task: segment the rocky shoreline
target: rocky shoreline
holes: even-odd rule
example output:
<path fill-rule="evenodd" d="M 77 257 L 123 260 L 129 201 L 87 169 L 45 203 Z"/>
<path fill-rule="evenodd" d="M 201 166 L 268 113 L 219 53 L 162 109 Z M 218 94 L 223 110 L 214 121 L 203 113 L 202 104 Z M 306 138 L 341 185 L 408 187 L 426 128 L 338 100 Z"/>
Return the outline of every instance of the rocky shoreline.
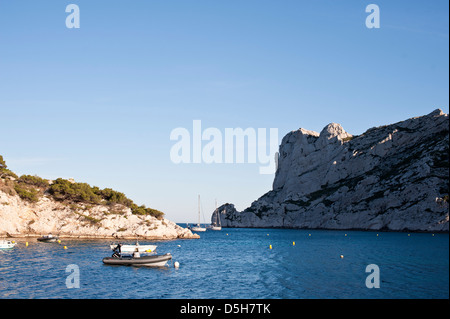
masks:
<path fill-rule="evenodd" d="M 132 213 L 130 208 L 117 204 L 113 206 L 103 205 L 69 204 L 56 201 L 46 194 L 40 198 L 38 202 L 32 203 L 22 200 L 19 196 L 8 194 L 0 190 L 0 237 L 38 237 L 44 234 L 52 233 L 62 238 L 107 239 L 141 239 L 158 240 L 181 239 L 193 239 L 200 238 L 198 234 L 194 234 L 188 229 L 184 228 L 169 220 L 148 215 L 137 215 Z"/>

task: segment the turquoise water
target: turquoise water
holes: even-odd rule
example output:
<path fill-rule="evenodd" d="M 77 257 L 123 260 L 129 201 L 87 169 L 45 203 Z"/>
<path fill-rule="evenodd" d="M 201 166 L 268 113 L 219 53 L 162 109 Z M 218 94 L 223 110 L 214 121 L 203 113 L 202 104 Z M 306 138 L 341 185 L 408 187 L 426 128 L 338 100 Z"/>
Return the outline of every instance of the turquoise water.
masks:
<path fill-rule="evenodd" d="M 111 254 L 108 246 L 111 240 L 63 240 L 61 244 L 42 243 L 32 240 L 27 248 L 24 239 L 17 239 L 18 245 L 12 250 L 0 252 L 0 298 L 168 298 L 194 299 L 201 298 L 248 298 L 252 299 L 345 298 L 449 298 L 449 236 L 445 234 L 378 232 L 340 231 L 270 229 L 224 229 L 220 231 L 206 231 L 199 240 L 141 241 L 141 244 L 156 243 L 158 253 L 171 253 L 174 261 L 180 262 L 180 269 L 175 269 L 172 262 L 165 268 L 110 266 L 102 264 L 102 258 Z M 376 264 L 379 268 L 380 288 L 366 288 L 366 266 L 370 264 Z M 66 266 L 76 264 L 79 270 L 79 288 L 67 288 L 66 280 L 73 272 L 66 272 Z M 65 244 L 69 249 L 63 250 Z"/>

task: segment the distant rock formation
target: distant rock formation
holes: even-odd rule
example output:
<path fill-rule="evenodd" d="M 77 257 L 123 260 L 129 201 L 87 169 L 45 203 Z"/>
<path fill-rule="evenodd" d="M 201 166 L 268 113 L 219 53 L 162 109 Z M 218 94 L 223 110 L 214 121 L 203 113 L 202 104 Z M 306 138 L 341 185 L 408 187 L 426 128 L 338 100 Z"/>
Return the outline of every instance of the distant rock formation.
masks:
<path fill-rule="evenodd" d="M 255 201 L 244 211 L 238 212 L 232 204 L 222 205 L 219 209 L 222 227 L 266 227 L 336 229 L 436 231 L 449 231 L 449 117 L 440 110 L 436 110 L 428 115 L 414 118 L 393 124 L 369 129 L 360 136 L 354 136 L 348 133 L 338 124 L 333 123 L 326 126 L 320 134 L 303 129 L 288 133 L 283 139 L 279 149 L 278 167 L 273 184 L 273 189 Z"/>

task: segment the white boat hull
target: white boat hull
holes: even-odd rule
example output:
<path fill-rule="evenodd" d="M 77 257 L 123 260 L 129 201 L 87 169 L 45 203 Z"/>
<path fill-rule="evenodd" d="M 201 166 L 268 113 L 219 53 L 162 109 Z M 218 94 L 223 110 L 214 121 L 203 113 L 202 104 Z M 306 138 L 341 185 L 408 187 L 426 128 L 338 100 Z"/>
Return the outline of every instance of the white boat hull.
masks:
<path fill-rule="evenodd" d="M 11 249 L 15 247 L 16 243 L 13 243 L 9 241 L 5 241 L 7 242 L 0 242 L 0 249 Z"/>
<path fill-rule="evenodd" d="M 153 252 L 156 250 L 157 246 L 155 245 L 122 245 L 121 248 L 121 253 L 131 253 L 136 252 L 137 248 L 140 253 L 149 252 Z M 113 245 L 110 245 L 111 250 L 113 250 L 118 246 L 115 244 L 111 244 Z"/>
<path fill-rule="evenodd" d="M 222 230 L 221 224 L 220 215 L 217 208 L 217 199 L 216 201 L 216 208 L 211 219 L 211 223 L 210 228 L 212 230 L 218 231 Z"/>
<path fill-rule="evenodd" d="M 191 230 L 197 232 L 205 232 L 206 230 L 206 228 L 198 227 L 192 227 Z"/>

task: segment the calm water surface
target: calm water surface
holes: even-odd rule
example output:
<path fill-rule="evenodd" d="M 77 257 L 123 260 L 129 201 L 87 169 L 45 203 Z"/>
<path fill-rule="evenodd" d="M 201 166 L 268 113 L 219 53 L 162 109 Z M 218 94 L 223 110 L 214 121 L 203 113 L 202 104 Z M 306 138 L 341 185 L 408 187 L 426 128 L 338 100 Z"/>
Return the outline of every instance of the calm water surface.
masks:
<path fill-rule="evenodd" d="M 270 229 L 224 229 L 220 231 L 206 231 L 199 240 L 141 241 L 141 244 L 154 243 L 158 245 L 157 253 L 170 252 L 181 267 L 175 270 L 172 263 L 163 268 L 112 266 L 102 264 L 102 258 L 111 255 L 109 247 L 110 240 L 63 240 L 61 244 L 42 243 L 29 239 L 29 246 L 25 247 L 25 239 L 17 239 L 18 245 L 12 250 L 0 252 L 0 298 L 187 298 L 284 298 L 449 298 L 449 234 L 437 234 L 380 232 L 338 231 Z M 365 270 L 368 264 L 377 264 L 380 270 L 380 288 L 367 289 L 365 283 L 368 274 Z M 71 273 L 66 271 L 66 266 L 76 263 L 80 272 L 80 288 L 67 289 L 65 280 Z M 63 250 L 65 244 L 69 249 Z"/>

